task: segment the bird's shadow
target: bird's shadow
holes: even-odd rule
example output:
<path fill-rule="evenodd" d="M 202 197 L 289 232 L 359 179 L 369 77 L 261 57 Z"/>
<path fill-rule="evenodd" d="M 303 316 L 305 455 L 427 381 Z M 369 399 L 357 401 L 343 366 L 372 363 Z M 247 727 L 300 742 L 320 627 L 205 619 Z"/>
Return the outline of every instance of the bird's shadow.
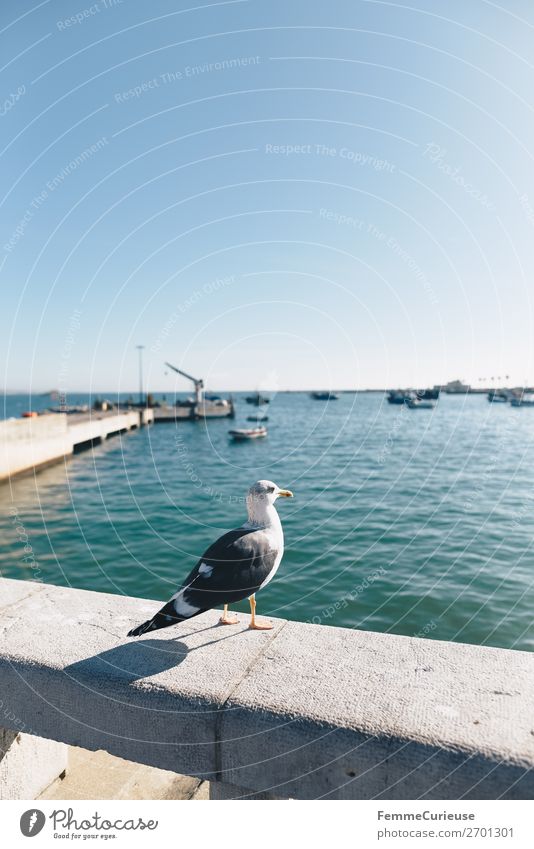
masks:
<path fill-rule="evenodd" d="M 78 680 L 103 681 L 108 680 L 121 681 L 128 683 L 153 676 L 179 666 L 191 652 L 205 648 L 229 638 L 234 634 L 229 634 L 206 642 L 191 648 L 180 638 L 168 639 L 142 639 L 122 644 L 64 667 L 64 672 Z M 213 630 L 213 627 L 201 630 Z"/>

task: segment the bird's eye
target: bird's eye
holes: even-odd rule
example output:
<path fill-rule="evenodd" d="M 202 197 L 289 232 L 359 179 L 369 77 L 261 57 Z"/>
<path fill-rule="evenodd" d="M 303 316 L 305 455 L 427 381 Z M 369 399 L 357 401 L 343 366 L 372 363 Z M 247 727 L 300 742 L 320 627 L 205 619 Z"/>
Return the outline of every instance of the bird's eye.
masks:
<path fill-rule="evenodd" d="M 275 487 L 273 486 L 269 486 L 271 487 L 267 487 L 266 490 L 267 492 L 272 493 L 275 491 Z"/>

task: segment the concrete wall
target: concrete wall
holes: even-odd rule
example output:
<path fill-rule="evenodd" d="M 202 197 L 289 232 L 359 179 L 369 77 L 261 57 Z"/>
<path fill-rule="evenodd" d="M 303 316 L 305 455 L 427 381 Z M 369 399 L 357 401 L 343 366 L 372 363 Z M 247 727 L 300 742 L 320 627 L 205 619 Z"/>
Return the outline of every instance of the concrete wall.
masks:
<path fill-rule="evenodd" d="M 147 425 L 154 423 L 155 419 L 155 413 L 154 408 L 142 408 L 140 411 L 140 422 L 142 426 Z"/>
<path fill-rule="evenodd" d="M 93 750 L 102 749 L 127 759 L 232 785 L 214 790 L 213 797 L 243 797 L 450 799 L 534 798 L 534 738 L 532 720 L 534 697 L 534 658 L 533 654 L 275 620 L 273 632 L 251 632 L 244 614 L 238 626 L 218 626 L 218 613 L 213 610 L 195 619 L 137 640 L 124 637 L 130 627 L 155 612 L 159 602 L 4 580 L 0 582 L 2 637 L 0 648 L 0 676 L 11 716 L 17 716 L 34 734 Z M 0 725 L 12 726 L 0 712 Z"/>
<path fill-rule="evenodd" d="M 30 800 L 34 799 L 68 768 L 68 746 L 62 743 L 0 728 L 0 800 L 13 799 L 21 799 Z"/>
<path fill-rule="evenodd" d="M 72 454 L 76 446 L 106 439 L 109 435 L 136 427 L 153 421 L 153 411 L 144 409 L 121 412 L 113 411 L 109 412 L 67 415 L 62 413 L 45 415 L 31 418 L 0 421 L 0 481 L 32 469 L 54 462 L 60 461 Z"/>
<path fill-rule="evenodd" d="M 104 440 L 111 434 L 131 429 L 140 425 L 140 412 L 135 410 L 121 413 L 93 413 L 89 416 L 70 416 L 68 424 L 68 435 L 74 446 L 93 440 Z"/>
<path fill-rule="evenodd" d="M 0 480 L 14 475 L 33 467 L 38 467 L 48 463 L 60 460 L 73 453 L 73 445 L 68 435 L 67 428 L 67 416 L 62 414 L 23 419 L 14 419 L 0 422 Z"/>
<path fill-rule="evenodd" d="M 5 681 L 0 677 L 0 727 L 0 743 L 0 800 L 9 799 L 34 799 L 68 768 L 68 746 L 53 739 L 43 739 L 36 735 L 17 710 L 13 710 L 14 704 L 5 685 Z M 19 581 L 0 580 L 0 624 L 4 622 L 3 616 L 10 606 L 16 606 L 19 601 L 29 596 L 31 590 L 37 588 L 38 584 Z"/>

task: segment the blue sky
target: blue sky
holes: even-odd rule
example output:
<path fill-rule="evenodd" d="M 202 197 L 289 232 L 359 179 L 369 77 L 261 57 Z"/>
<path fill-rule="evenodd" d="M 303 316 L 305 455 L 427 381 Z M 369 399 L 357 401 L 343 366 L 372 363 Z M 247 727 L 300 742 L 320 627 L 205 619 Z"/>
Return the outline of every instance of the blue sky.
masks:
<path fill-rule="evenodd" d="M 1 6 L 2 72 L 1 137 L 0 360 L 7 389 L 130 390 L 137 388 L 137 344 L 144 344 L 148 385 L 155 391 L 190 388 L 164 373 L 167 359 L 204 378 L 213 389 L 424 385 L 459 377 L 472 381 L 509 374 L 511 382 L 534 382 L 531 305 L 534 225 L 532 6 L 515 0 L 505 10 L 490 2 L 428 2 L 409 6 L 394 2 L 237 2 L 204 4 L 99 0 L 95 3 L 10 1 Z"/>

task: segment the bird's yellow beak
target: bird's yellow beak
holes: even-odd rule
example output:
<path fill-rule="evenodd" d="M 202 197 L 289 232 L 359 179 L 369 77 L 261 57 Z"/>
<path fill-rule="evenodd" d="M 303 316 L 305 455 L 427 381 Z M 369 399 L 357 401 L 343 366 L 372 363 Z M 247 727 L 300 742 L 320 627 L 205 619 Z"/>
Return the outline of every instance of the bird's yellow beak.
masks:
<path fill-rule="evenodd" d="M 290 498 L 294 497 L 292 491 L 288 490 L 279 490 L 278 495 L 280 497 L 286 497 Z"/>

